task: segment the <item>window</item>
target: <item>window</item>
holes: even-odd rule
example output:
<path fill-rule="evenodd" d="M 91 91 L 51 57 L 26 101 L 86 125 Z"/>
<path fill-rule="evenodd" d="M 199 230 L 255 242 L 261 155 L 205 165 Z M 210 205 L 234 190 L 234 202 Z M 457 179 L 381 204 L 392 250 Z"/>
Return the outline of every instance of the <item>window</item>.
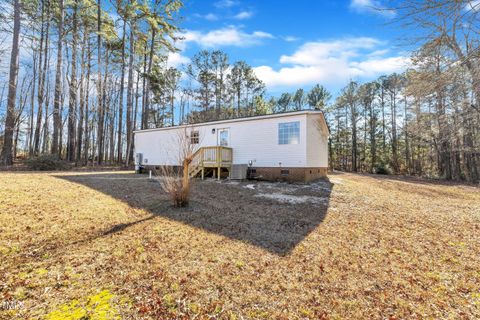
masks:
<path fill-rule="evenodd" d="M 190 137 L 190 143 L 193 144 L 199 144 L 199 132 L 197 131 L 192 131 Z"/>
<path fill-rule="evenodd" d="M 219 145 L 222 146 L 228 146 L 229 144 L 229 129 L 219 129 L 218 132 Z"/>
<path fill-rule="evenodd" d="M 300 130 L 300 121 L 295 121 L 297 122 L 279 123 L 278 131 L 279 137 L 279 144 L 299 144 Z"/>

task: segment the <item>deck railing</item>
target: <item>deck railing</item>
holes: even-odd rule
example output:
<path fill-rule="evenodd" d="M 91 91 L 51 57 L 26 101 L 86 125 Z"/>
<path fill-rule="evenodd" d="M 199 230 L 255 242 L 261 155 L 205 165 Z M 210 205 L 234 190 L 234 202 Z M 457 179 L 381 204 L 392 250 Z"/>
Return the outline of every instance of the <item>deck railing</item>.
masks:
<path fill-rule="evenodd" d="M 204 172 L 205 168 L 217 168 L 219 173 L 221 168 L 230 168 L 232 164 L 233 156 L 233 149 L 228 147 L 220 146 L 209 146 L 199 148 L 194 154 L 191 162 L 189 168 L 189 175 L 193 176 L 197 175 L 200 171 Z"/>
<path fill-rule="evenodd" d="M 201 148 L 202 152 L 202 161 L 204 165 L 211 165 L 209 164 L 215 165 L 228 164 L 232 162 L 232 148 L 225 147 L 221 146 L 210 146 Z"/>

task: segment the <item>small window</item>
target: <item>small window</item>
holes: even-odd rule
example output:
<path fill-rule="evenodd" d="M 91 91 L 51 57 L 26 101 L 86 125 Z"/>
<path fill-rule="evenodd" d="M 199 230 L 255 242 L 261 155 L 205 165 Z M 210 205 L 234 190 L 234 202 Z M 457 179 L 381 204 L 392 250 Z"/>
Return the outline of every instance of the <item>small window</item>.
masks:
<path fill-rule="evenodd" d="M 287 169 L 282 169 L 281 171 L 281 175 L 284 176 L 290 175 L 289 174 L 289 170 Z"/>
<path fill-rule="evenodd" d="M 191 134 L 190 139 L 190 143 L 193 144 L 199 144 L 199 132 L 197 131 L 192 131 Z"/>
<path fill-rule="evenodd" d="M 300 130 L 300 121 L 295 121 L 297 122 L 279 123 L 278 130 L 279 140 L 279 144 L 299 144 Z"/>

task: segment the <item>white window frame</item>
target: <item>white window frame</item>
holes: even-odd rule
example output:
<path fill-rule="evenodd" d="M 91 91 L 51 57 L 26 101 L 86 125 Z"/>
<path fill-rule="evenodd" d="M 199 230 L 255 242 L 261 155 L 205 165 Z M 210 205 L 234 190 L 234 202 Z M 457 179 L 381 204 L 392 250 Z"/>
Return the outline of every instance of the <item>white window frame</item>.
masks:
<path fill-rule="evenodd" d="M 190 136 L 190 144 L 199 144 L 200 142 L 200 132 L 197 130 L 193 130 L 195 131 L 191 131 Z"/>
<path fill-rule="evenodd" d="M 292 121 L 288 122 L 284 122 L 278 123 L 278 143 L 279 145 L 283 145 L 300 144 L 300 121 Z M 295 136 L 291 137 L 294 133 L 297 135 L 295 140 Z M 286 126 L 286 128 L 284 127 L 282 126 Z"/>
<path fill-rule="evenodd" d="M 230 128 L 221 128 L 217 129 L 217 144 L 218 146 L 222 146 L 229 147 L 230 145 Z M 223 132 L 227 132 L 228 135 L 227 140 L 227 145 L 222 145 L 221 142 L 221 133 Z"/>

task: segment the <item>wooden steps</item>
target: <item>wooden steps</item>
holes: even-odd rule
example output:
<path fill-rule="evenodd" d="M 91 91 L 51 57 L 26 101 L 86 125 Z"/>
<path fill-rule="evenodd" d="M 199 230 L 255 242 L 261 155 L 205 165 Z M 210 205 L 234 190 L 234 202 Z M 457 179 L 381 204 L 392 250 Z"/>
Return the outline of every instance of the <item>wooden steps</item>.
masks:
<path fill-rule="evenodd" d="M 229 173 L 232 165 L 233 155 L 233 149 L 228 147 L 220 146 L 210 146 L 206 147 L 202 147 L 197 150 L 192 157 L 192 160 L 189 166 L 188 173 L 191 178 L 198 176 L 200 173 L 203 180 L 208 170 L 213 170 L 214 174 L 219 180 L 222 168 L 228 169 Z"/>

